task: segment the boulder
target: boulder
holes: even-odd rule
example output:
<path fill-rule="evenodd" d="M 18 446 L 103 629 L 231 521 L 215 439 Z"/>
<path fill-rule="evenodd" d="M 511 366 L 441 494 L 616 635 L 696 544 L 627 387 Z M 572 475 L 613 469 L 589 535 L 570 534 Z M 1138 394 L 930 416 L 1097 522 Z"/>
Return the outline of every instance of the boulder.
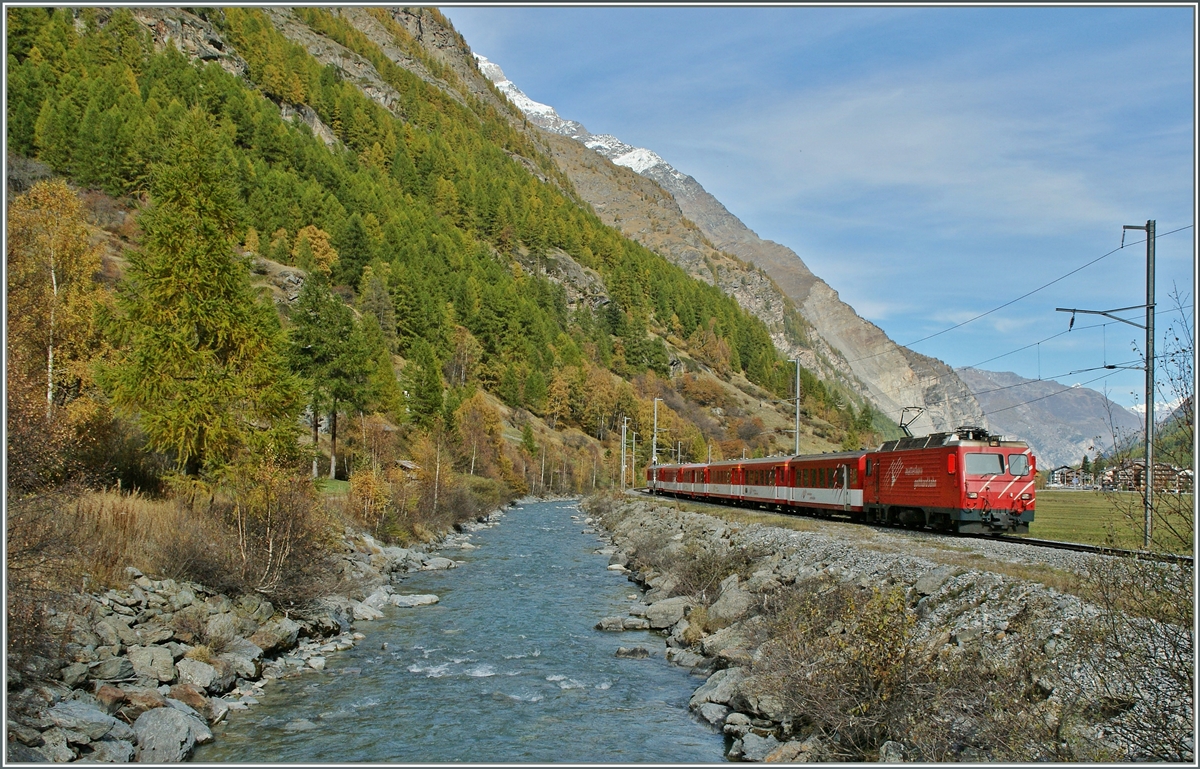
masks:
<path fill-rule="evenodd" d="M 170 688 L 170 699 L 184 704 L 200 714 L 204 714 L 208 707 L 209 698 L 205 696 L 203 690 L 191 684 L 176 684 Z"/>
<path fill-rule="evenodd" d="M 175 666 L 178 672 L 178 679 L 180 683 L 189 684 L 203 691 L 208 690 L 217 678 L 217 672 L 213 665 L 197 660 L 185 658 L 180 660 Z"/>
<path fill-rule="evenodd" d="M 403 607 L 414 607 L 434 604 L 439 602 L 439 597 L 432 594 L 413 594 L 411 595 L 392 595 L 389 599 L 389 603 L 394 606 Z"/>
<path fill-rule="evenodd" d="M 170 650 L 161 646 L 130 646 L 127 653 L 136 675 L 166 683 L 175 680 L 176 674 L 174 661 Z"/>
<path fill-rule="evenodd" d="M 352 611 L 354 619 L 364 621 L 371 621 L 383 618 L 384 616 L 382 612 L 368 604 L 362 603 L 355 603 Z"/>
<path fill-rule="evenodd" d="M 730 710 L 727 706 L 710 702 L 706 702 L 697 707 L 697 715 L 703 720 L 709 724 L 715 726 L 719 726 L 724 723 L 726 718 L 729 714 Z"/>
<path fill-rule="evenodd" d="M 274 608 L 270 602 L 253 593 L 247 593 L 239 597 L 234 606 L 234 612 L 239 616 L 251 620 L 260 625 L 268 621 L 274 613 Z"/>
<path fill-rule="evenodd" d="M 212 659 L 208 664 L 214 669 L 214 679 L 207 689 L 210 693 L 215 693 L 219 694 L 230 690 L 235 686 L 237 679 L 237 675 L 236 671 L 229 661 L 220 657 Z"/>
<path fill-rule="evenodd" d="M 755 602 L 754 595 L 738 586 L 737 575 L 731 575 L 726 581 L 722 582 L 722 590 L 718 598 L 708 609 L 709 620 L 720 624 L 728 624 L 743 618 Z"/>
<path fill-rule="evenodd" d="M 353 602 L 345 596 L 330 596 L 318 600 L 310 619 L 315 630 L 322 635 L 332 635 L 350 630 L 353 620 Z"/>
<path fill-rule="evenodd" d="M 744 628 L 740 625 L 732 625 L 715 632 L 701 640 L 701 650 L 707 656 L 718 656 L 724 649 L 735 648 L 746 649 L 751 647 L 751 642 Z"/>
<path fill-rule="evenodd" d="M 883 743 L 879 750 L 879 762 L 898 763 L 905 762 L 906 758 L 904 745 L 898 742 L 889 740 Z"/>
<path fill-rule="evenodd" d="M 47 715 L 52 722 L 61 729 L 77 732 L 84 735 L 90 740 L 98 740 L 108 733 L 118 721 L 98 707 L 73 700 L 58 703 L 48 711 Z"/>
<path fill-rule="evenodd" d="M 704 685 L 698 688 L 689 700 L 689 708 L 695 710 L 702 704 L 706 702 L 728 705 L 737 692 L 740 684 L 746 677 L 746 671 L 738 666 L 717 671 L 710 676 Z"/>
<path fill-rule="evenodd" d="M 774 736 L 760 736 L 752 732 L 748 732 L 731 748 L 729 756 L 733 758 L 736 751 L 738 761 L 763 762 L 768 755 L 782 745 Z"/>
<path fill-rule="evenodd" d="M 594 627 L 597 630 L 609 632 L 619 632 L 624 630 L 624 618 L 617 616 L 609 616 L 601 619 Z"/>
<path fill-rule="evenodd" d="M 217 656 L 230 665 L 237 676 L 246 679 L 256 679 L 261 675 L 263 652 L 260 648 L 246 639 L 239 637 L 229 644 L 226 651 Z"/>
<path fill-rule="evenodd" d="M 138 761 L 144 763 L 174 763 L 183 761 L 189 756 L 196 743 L 195 726 L 208 730 L 195 719 L 176 709 L 167 707 L 150 710 L 138 717 L 132 726 L 138 737 Z"/>
<path fill-rule="evenodd" d="M 650 629 L 649 621 L 643 617 L 626 617 L 623 621 L 623 627 L 627 630 L 639 630 Z"/>
<path fill-rule="evenodd" d="M 375 590 L 372 594 L 368 596 L 361 601 L 361 605 L 377 611 L 381 610 L 383 606 L 387 605 L 392 593 L 392 588 L 388 585 L 384 585 Z"/>
<path fill-rule="evenodd" d="M 614 656 L 619 658 L 640 659 L 644 659 L 651 656 L 650 650 L 640 646 L 628 647 L 620 646 L 616 651 Z"/>
<path fill-rule="evenodd" d="M 206 622 L 204 636 L 217 642 L 212 646 L 219 646 L 227 643 L 239 635 L 239 626 L 238 617 L 231 612 L 211 615 Z"/>
<path fill-rule="evenodd" d="M 196 602 L 196 595 L 192 590 L 186 587 L 181 587 L 180 589 L 169 596 L 169 602 L 173 611 L 178 611 L 191 605 Z"/>
<path fill-rule="evenodd" d="M 705 658 L 700 655 L 685 649 L 673 648 L 668 648 L 666 652 L 666 659 L 671 662 L 682 667 L 692 668 L 704 662 Z"/>
<path fill-rule="evenodd" d="M 681 596 L 673 598 L 666 598 L 655 602 L 647 608 L 646 618 L 653 629 L 661 629 L 670 627 L 683 618 L 688 608 L 696 603 L 690 597 Z"/>
<path fill-rule="evenodd" d="M 67 665 L 59 672 L 64 684 L 70 687 L 75 687 L 86 680 L 89 670 L 88 663 L 76 662 Z"/>
<path fill-rule="evenodd" d="M 421 570 L 438 570 L 455 568 L 457 566 L 456 562 L 450 559 L 442 557 L 431 557 L 421 565 Z"/>
<path fill-rule="evenodd" d="M 136 675 L 133 665 L 127 657 L 110 657 L 110 658 L 89 664 L 88 678 L 101 681 L 123 681 L 135 679 Z"/>
<path fill-rule="evenodd" d="M 774 695 L 765 692 L 764 682 L 757 676 L 749 676 L 739 685 L 737 693 L 729 701 L 730 706 L 740 711 L 760 716 L 771 721 L 780 722 L 788 715 L 784 703 Z"/>
<path fill-rule="evenodd" d="M 134 645 L 140 644 L 141 640 L 136 632 L 131 628 L 127 622 L 114 615 L 99 620 L 94 624 L 95 633 L 104 644 L 112 646 L 117 644 Z"/>
<path fill-rule="evenodd" d="M 90 744 L 91 752 L 81 758 L 92 762 L 115 763 L 130 763 L 133 759 L 135 748 L 132 742 L 122 739 L 113 740 L 104 739 Z"/>
<path fill-rule="evenodd" d="M 44 757 L 42 761 L 57 763 L 75 761 L 76 753 L 67 745 L 67 737 L 63 730 L 56 727 L 42 731 L 43 745 L 32 749 Z"/>
<path fill-rule="evenodd" d="M 280 618 L 269 621 L 259 628 L 250 638 L 250 642 L 263 650 L 264 654 L 270 655 L 287 650 L 295 646 L 300 628 L 299 624 L 287 618 Z"/>
<path fill-rule="evenodd" d="M 928 572 L 918 579 L 914 585 L 914 590 L 921 595 L 930 595 L 937 591 L 945 582 L 953 576 L 954 572 L 953 567 L 947 566 L 941 566 Z"/>
<path fill-rule="evenodd" d="M 149 622 L 138 626 L 135 630 L 141 646 L 147 646 L 164 643 L 170 641 L 174 638 L 174 633 L 173 629 L 157 622 Z"/>
<path fill-rule="evenodd" d="M 144 713 L 150 710 L 166 706 L 165 697 L 155 689 L 132 688 L 124 690 L 124 698 L 118 712 L 121 717 L 130 722 L 134 721 Z"/>
<path fill-rule="evenodd" d="M 94 695 L 97 701 L 98 706 L 110 714 L 114 713 L 125 701 L 125 692 L 120 688 L 107 684 L 101 684 L 95 691 Z"/>

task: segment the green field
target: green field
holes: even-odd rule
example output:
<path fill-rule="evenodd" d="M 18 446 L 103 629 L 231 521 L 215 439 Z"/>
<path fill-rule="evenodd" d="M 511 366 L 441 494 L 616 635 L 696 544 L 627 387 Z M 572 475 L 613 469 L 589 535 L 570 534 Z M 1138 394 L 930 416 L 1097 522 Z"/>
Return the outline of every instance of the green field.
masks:
<path fill-rule="evenodd" d="M 351 485 L 348 481 L 336 480 L 331 480 L 324 478 L 317 481 L 318 487 L 323 494 L 330 496 L 344 495 L 348 493 Z"/>
<path fill-rule="evenodd" d="M 1141 549 L 1143 539 L 1143 518 L 1140 495 L 1132 492 L 1108 492 L 1053 490 L 1037 491 L 1035 519 L 1030 528 L 1030 537 L 1099 545 L 1110 544 L 1118 548 Z M 1186 545 L 1173 536 L 1154 537 L 1157 548 L 1177 552 L 1192 552 L 1192 534 L 1188 533 Z M 1164 510 L 1193 510 L 1193 495 L 1183 495 L 1160 501 L 1156 506 Z M 1189 532 L 1194 531 L 1194 517 L 1188 514 L 1186 527 Z M 1171 522 L 1179 523 L 1185 517 L 1175 514 Z"/>

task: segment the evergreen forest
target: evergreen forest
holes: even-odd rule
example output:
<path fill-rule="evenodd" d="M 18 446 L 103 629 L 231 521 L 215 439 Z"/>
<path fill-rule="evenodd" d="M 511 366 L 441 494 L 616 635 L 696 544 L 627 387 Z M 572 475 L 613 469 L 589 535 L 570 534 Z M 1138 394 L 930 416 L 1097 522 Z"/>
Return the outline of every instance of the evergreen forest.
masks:
<path fill-rule="evenodd" d="M 638 439 L 626 483 L 646 466 L 656 404 L 661 451 L 685 460 L 786 450 L 793 439 L 752 411 L 751 402 L 787 424 L 796 368 L 777 353 L 767 328 L 729 297 L 607 226 L 578 197 L 535 133 L 502 98 L 483 98 L 382 8 L 368 10 L 389 34 L 391 54 L 340 15 L 316 7 L 290 10 L 308 33 L 336 43 L 374 66 L 382 99 L 281 32 L 264 8 L 192 9 L 245 64 L 241 74 L 163 44 L 128 9 L 7 8 L 8 276 L 8 497 L 12 523 L 78 513 L 89 494 L 134 495 L 179 509 L 204 545 L 183 558 L 166 547 L 155 567 L 197 579 L 232 578 L 234 586 L 302 600 L 316 589 L 308 578 L 340 516 L 368 528 L 384 542 L 417 542 L 525 494 L 573 494 L 621 485 L 622 428 Z M 807 434 L 821 446 L 854 448 L 870 439 L 875 413 L 860 401 L 800 370 Z M 590 295 L 556 276 L 551 266 L 565 259 L 596 279 Z M 290 294 L 280 288 L 280 276 L 301 276 Z M 396 64 L 395 49 L 422 66 Z M 449 28 L 435 9 L 419 12 Z"/>

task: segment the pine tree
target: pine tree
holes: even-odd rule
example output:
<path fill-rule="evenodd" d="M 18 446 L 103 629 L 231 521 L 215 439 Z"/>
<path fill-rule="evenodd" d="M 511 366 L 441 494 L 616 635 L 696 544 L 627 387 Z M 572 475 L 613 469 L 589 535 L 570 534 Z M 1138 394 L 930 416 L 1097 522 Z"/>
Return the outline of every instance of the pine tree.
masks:
<path fill-rule="evenodd" d="M 251 285 L 248 264 L 234 254 L 238 196 L 231 174 L 231 143 L 208 115 L 196 108 L 188 112 L 172 139 L 170 160 L 152 168 L 151 205 L 140 217 L 142 249 L 128 253 L 129 266 L 122 284 L 112 325 L 121 350 L 102 378 L 116 406 L 136 415 L 153 448 L 173 455 L 179 469 L 192 476 L 219 469 L 241 452 L 284 451 L 294 444 L 293 425 L 298 403 L 298 386 L 284 364 L 284 339 L 273 306 L 259 299 Z"/>

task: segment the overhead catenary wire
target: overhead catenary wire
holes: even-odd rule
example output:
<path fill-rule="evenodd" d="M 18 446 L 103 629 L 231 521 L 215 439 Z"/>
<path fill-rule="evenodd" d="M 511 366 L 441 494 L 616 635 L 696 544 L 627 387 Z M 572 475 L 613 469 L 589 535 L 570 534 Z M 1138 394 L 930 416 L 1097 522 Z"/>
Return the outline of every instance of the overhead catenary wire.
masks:
<path fill-rule="evenodd" d="M 904 392 L 927 387 L 956 374 L 956 369 L 950 369 L 947 373 L 924 378 L 914 383 L 893 388 L 876 388 L 878 392 L 894 396 L 899 396 Z M 1075 331 L 1062 331 L 1039 340 L 961 368 L 974 368 L 1037 346 Z M 1191 309 L 1194 305 L 1188 304 L 1179 307 L 1167 308 L 1156 311 L 1155 316 Z M 1075 327 L 1078 332 L 1098 328 L 1105 328 L 1113 322 L 1102 323 Z M 941 405 L 964 400 L 966 398 L 951 398 L 928 403 L 927 405 Z M 982 391 L 978 394 L 983 394 L 991 391 Z M 1107 363 L 1105 351 L 1104 362 Z M 1052 375 L 1049 379 L 1056 378 Z"/>
<path fill-rule="evenodd" d="M 915 345 L 957 329 L 983 318 L 1033 295 L 1105 259 L 1121 250 L 1127 245 L 1131 246 L 1144 243 L 1145 239 L 1129 243 L 1124 243 L 1120 246 L 1024 294 L 966 320 L 911 342 L 906 343 L 901 346 L 910 348 Z M 1192 223 L 1182 227 L 1166 232 L 1156 234 L 1155 240 L 1193 227 Z M 885 350 L 848 361 L 848 363 L 855 363 L 885 354 L 890 351 Z"/>

